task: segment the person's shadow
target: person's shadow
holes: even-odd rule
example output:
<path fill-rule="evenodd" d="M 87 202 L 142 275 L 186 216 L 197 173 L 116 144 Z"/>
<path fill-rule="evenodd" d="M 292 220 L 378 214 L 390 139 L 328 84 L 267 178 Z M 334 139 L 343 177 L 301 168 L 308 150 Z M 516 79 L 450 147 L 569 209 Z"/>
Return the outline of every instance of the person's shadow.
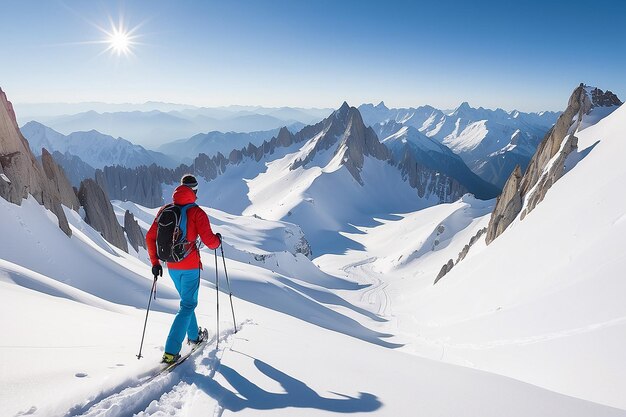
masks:
<path fill-rule="evenodd" d="M 326 398 L 321 396 L 303 382 L 294 378 L 258 359 L 254 359 L 254 364 L 261 373 L 279 383 L 285 391 L 284 393 L 274 393 L 263 390 L 233 369 L 218 362 L 214 363 L 216 369 L 228 382 L 236 392 L 231 391 L 223 386 L 212 377 L 203 376 L 193 382 L 210 396 L 218 401 L 219 405 L 224 409 L 236 412 L 247 408 L 261 410 L 267 410 L 291 407 L 298 408 L 310 408 L 342 413 L 369 412 L 377 410 L 382 404 L 374 394 L 360 392 L 358 398 L 338 393 L 333 393 L 342 398 Z"/>

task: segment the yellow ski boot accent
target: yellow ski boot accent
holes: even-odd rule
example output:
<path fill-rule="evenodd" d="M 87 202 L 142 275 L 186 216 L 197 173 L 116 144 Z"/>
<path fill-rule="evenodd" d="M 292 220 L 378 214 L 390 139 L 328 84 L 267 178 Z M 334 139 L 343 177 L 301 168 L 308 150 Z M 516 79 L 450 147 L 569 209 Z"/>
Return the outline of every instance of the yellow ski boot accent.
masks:
<path fill-rule="evenodd" d="M 164 353 L 163 357 L 162 358 L 162 363 L 170 364 L 174 363 L 181 357 L 180 354 L 176 354 Z"/>

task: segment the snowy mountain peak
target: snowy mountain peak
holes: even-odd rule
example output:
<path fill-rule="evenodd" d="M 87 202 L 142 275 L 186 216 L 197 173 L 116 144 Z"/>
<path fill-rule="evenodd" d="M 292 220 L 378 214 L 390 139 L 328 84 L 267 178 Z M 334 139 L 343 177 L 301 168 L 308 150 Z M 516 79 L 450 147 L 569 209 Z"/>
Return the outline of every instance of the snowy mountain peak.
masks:
<path fill-rule="evenodd" d="M 330 116 L 315 126 L 308 151 L 292 163 L 291 170 L 296 169 L 307 164 L 313 160 L 317 154 L 322 153 L 334 147 L 332 160 L 337 162 L 337 166 L 345 166 L 356 180 L 361 184 L 360 171 L 363 165 L 365 155 L 369 155 L 381 160 L 388 160 L 390 156 L 385 146 L 381 144 L 373 130 L 365 125 L 358 109 L 349 106 L 345 101 L 341 107 Z"/>
<path fill-rule="evenodd" d="M 453 115 L 460 115 L 464 113 L 465 112 L 470 111 L 473 109 L 472 108 L 467 101 L 464 101 L 457 107 L 453 113 Z"/>
<path fill-rule="evenodd" d="M 380 103 L 375 106 L 376 109 L 381 110 L 389 110 L 387 106 L 385 105 L 384 101 L 380 101 Z"/>
<path fill-rule="evenodd" d="M 291 132 L 287 127 L 282 127 L 279 131 L 276 137 L 277 140 L 279 144 L 284 147 L 289 146 L 294 140 L 294 136 Z"/>
<path fill-rule="evenodd" d="M 333 113 L 337 119 L 344 119 L 347 117 L 349 110 L 350 112 L 350 107 L 348 103 L 344 101 L 338 110 L 337 110 Z"/>

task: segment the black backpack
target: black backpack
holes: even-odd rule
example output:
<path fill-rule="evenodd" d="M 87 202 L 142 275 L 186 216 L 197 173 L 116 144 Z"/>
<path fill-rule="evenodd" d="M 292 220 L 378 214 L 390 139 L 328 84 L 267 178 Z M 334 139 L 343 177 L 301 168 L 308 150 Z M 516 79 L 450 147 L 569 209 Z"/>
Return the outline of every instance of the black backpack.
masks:
<path fill-rule="evenodd" d="M 188 242 L 186 237 L 187 235 L 187 210 L 195 205 L 194 203 L 181 206 L 173 204 L 166 205 L 161 211 L 156 220 L 158 226 L 156 243 L 157 251 L 157 255 L 160 260 L 168 262 L 180 262 L 196 248 L 195 242 Z"/>

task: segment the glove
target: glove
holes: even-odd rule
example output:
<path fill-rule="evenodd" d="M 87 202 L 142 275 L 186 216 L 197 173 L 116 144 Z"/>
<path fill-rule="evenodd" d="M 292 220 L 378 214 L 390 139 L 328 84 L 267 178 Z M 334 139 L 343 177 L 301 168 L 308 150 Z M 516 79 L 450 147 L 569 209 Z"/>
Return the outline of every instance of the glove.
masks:
<path fill-rule="evenodd" d="M 222 235 L 219 233 L 214 234 L 217 236 L 219 240 L 219 244 L 218 247 L 222 245 Z"/>
<path fill-rule="evenodd" d="M 159 264 L 152 266 L 152 273 L 155 278 L 158 278 L 158 276 L 162 276 L 163 272 L 163 269 L 161 265 Z"/>

